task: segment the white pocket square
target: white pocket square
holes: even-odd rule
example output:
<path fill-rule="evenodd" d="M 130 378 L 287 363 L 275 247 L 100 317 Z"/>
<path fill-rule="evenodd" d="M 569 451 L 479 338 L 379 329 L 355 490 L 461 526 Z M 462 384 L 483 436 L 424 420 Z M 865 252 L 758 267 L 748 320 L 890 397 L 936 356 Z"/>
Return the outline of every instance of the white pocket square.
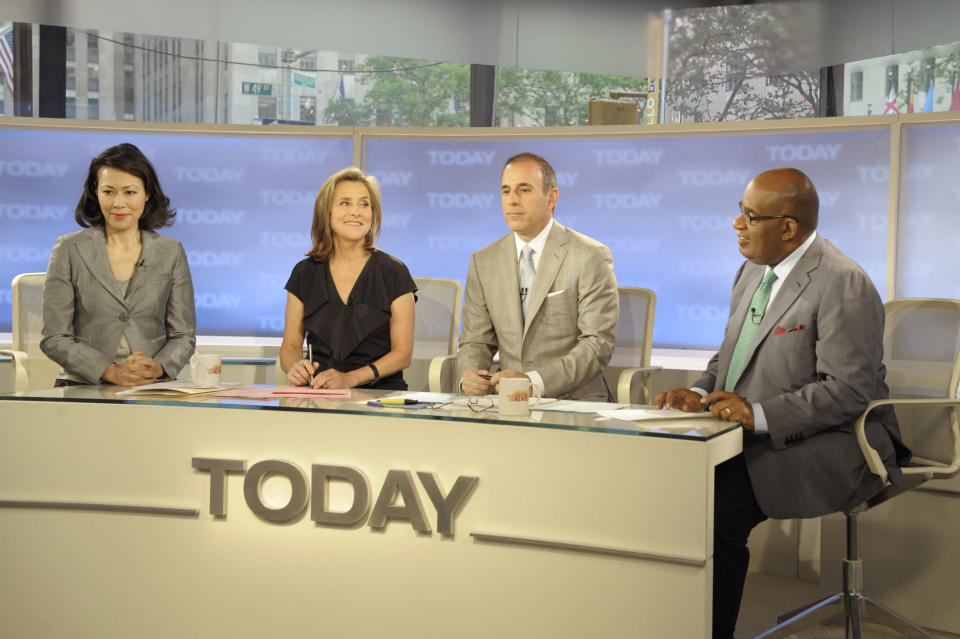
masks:
<path fill-rule="evenodd" d="M 564 293 L 566 289 L 560 289 L 562 290 L 555 291 L 547 294 L 546 296 L 547 298 L 555 296 Z"/>

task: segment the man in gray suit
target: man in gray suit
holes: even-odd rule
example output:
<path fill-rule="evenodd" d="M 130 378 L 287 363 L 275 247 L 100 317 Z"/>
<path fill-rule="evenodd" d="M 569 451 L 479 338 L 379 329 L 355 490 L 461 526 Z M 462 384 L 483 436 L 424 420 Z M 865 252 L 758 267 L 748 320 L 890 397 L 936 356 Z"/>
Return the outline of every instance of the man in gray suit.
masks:
<path fill-rule="evenodd" d="M 500 379 L 507 377 L 526 377 L 548 397 L 606 401 L 611 397 L 601 373 L 612 355 L 619 313 L 619 301 L 611 253 L 605 245 L 563 226 L 553 220 L 553 212 L 559 196 L 555 171 L 545 159 L 532 153 L 522 153 L 508 159 L 502 172 L 501 191 L 503 212 L 511 233 L 473 254 L 468 273 L 457 367 L 463 393 L 479 396 L 495 390 Z M 500 371 L 490 376 L 493 355 L 499 351 Z"/>
<path fill-rule="evenodd" d="M 751 529 L 765 519 L 808 518 L 851 508 L 883 489 L 882 481 L 868 470 L 853 431 L 853 423 L 870 401 L 888 397 L 882 360 L 884 311 L 877 291 L 863 270 L 817 233 L 818 195 L 808 177 L 796 169 L 776 169 L 759 174 L 748 184 L 733 224 L 741 254 L 747 259 L 736 275 L 723 344 L 693 388 L 659 393 L 654 404 L 690 411 L 710 410 L 715 416 L 743 426 L 743 453 L 716 467 L 715 492 L 713 637 L 726 639 L 733 636 L 749 560 L 747 541 Z M 909 459 L 909 451 L 902 445 L 894 412 L 886 407 L 872 411 L 868 424 L 868 439 L 880 452 L 894 482 L 903 481 L 897 465 Z"/>

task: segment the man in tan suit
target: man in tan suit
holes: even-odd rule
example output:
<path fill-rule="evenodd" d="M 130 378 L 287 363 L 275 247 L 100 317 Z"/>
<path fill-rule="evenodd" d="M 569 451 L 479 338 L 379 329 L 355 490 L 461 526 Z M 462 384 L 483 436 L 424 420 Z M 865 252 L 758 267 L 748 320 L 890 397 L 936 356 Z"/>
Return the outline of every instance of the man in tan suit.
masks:
<path fill-rule="evenodd" d="M 473 254 L 468 274 L 457 367 L 463 393 L 479 396 L 496 390 L 499 380 L 506 377 L 526 377 L 548 397 L 606 401 L 611 397 L 602 375 L 613 350 L 619 312 L 619 301 L 611 253 L 605 245 L 563 226 L 552 219 L 558 196 L 556 174 L 546 159 L 531 153 L 521 153 L 506 161 L 501 180 L 502 208 L 511 233 Z M 499 351 L 500 371 L 490 375 L 493 357 Z"/>

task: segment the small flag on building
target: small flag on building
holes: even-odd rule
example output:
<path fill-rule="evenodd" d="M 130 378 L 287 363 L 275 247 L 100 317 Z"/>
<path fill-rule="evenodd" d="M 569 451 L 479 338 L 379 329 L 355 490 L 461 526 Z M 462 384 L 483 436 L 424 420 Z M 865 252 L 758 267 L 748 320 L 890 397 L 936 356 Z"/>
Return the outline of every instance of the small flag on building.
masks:
<path fill-rule="evenodd" d="M 13 33 L 11 27 L 7 27 L 5 31 L 0 32 L 0 71 L 3 75 L 6 83 L 12 94 L 14 91 L 14 75 L 13 52 Z"/>
<path fill-rule="evenodd" d="M 345 99 L 345 90 L 344 79 L 341 74 L 337 88 L 337 93 L 341 99 Z"/>
<path fill-rule="evenodd" d="M 931 78 L 926 94 L 924 103 L 921 112 L 933 112 L 934 83 Z"/>
<path fill-rule="evenodd" d="M 891 87 L 890 93 L 888 98 L 886 102 L 886 107 L 882 114 L 895 113 L 900 113 L 900 112 L 896 104 L 896 93 L 893 87 Z"/>

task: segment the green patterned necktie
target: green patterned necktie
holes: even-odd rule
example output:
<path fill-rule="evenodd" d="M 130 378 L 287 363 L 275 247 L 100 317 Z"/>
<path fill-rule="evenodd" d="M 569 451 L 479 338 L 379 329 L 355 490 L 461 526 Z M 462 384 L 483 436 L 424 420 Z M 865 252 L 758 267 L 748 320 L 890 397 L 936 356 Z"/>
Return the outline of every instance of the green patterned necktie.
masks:
<path fill-rule="evenodd" d="M 767 307 L 774 282 L 777 278 L 776 272 L 770 269 L 754 294 L 731 359 L 725 383 L 724 390 L 729 392 L 733 391 L 746 363 L 747 355 L 752 345 L 759 326 Z"/>

